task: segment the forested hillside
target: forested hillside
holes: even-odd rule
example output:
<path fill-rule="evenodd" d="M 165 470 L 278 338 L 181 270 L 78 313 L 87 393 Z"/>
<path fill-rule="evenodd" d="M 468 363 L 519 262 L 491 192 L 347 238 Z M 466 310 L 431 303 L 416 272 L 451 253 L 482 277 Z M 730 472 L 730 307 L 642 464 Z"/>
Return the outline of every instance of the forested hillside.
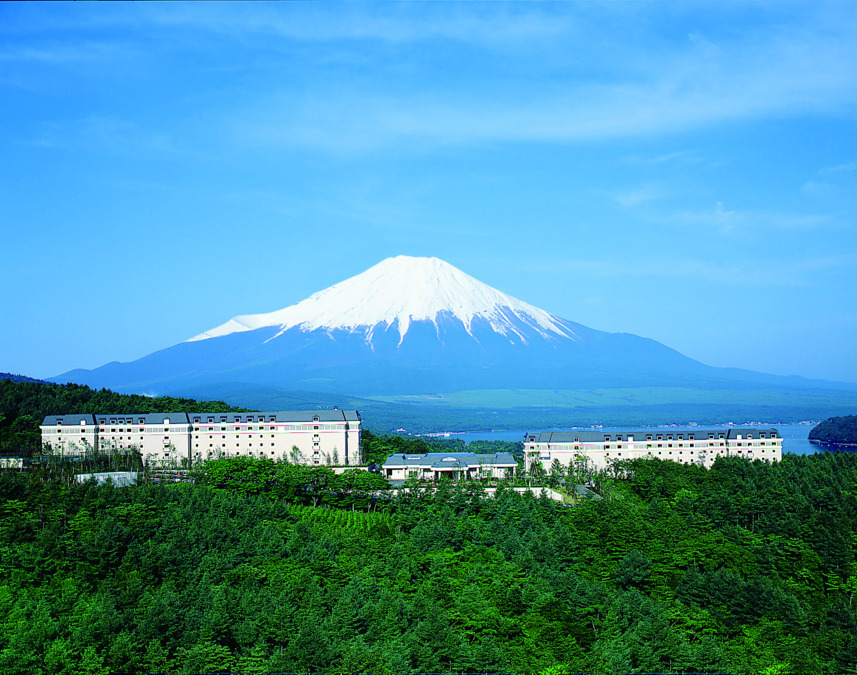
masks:
<path fill-rule="evenodd" d="M 351 490 L 342 488 L 313 504 L 314 491 L 255 489 L 265 481 L 229 481 L 254 469 L 252 461 L 218 474 L 217 464 L 206 467 L 206 484 L 148 484 L 130 488 L 64 484 L 45 474 L 3 473 L 0 481 L 0 673 L 214 672 L 364 673 L 543 672 L 647 673 L 835 674 L 857 669 L 857 540 L 857 453 L 787 456 L 777 465 L 720 458 L 711 470 L 654 460 L 634 462 L 625 478 L 606 482 L 603 498 L 567 508 L 546 499 L 501 492 L 497 499 L 484 499 L 478 486 L 359 501 Z"/>
<path fill-rule="evenodd" d="M 830 444 L 857 445 L 857 416 L 852 415 L 850 416 L 832 417 L 818 424 L 810 431 L 808 436 L 809 440 Z"/>
<path fill-rule="evenodd" d="M 83 385 L 71 384 L 60 385 L 35 381 L 17 381 L 10 379 L 0 379 L 0 452 L 31 452 L 40 448 L 41 440 L 39 425 L 45 416 L 72 413 L 95 414 L 153 413 L 162 412 L 205 412 L 244 411 L 219 401 L 210 402 L 181 398 L 118 394 L 107 389 L 95 390 Z"/>

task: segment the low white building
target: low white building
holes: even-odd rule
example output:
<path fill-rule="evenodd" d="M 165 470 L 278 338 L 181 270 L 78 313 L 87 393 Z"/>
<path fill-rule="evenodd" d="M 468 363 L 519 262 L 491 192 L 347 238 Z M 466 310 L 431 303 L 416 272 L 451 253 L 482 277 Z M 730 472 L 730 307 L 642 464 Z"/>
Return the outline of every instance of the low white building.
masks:
<path fill-rule="evenodd" d="M 362 464 L 361 419 L 357 411 L 349 412 L 336 410 L 245 413 L 180 413 L 47 416 L 41 426 L 42 442 L 54 451 L 67 455 L 85 454 L 89 452 L 136 448 L 149 461 L 185 463 L 212 458 L 238 455 L 282 459 L 301 464 L 354 466 Z"/>
<path fill-rule="evenodd" d="M 413 477 L 423 480 L 437 480 L 444 476 L 453 479 L 503 478 L 513 473 L 518 464 L 510 453 L 488 453 L 484 454 L 452 452 L 452 453 L 396 454 L 389 456 L 382 466 L 382 475 L 391 480 L 403 480 Z"/>
<path fill-rule="evenodd" d="M 718 457 L 734 456 L 778 462 L 782 456 L 782 438 L 775 428 L 744 428 L 698 429 L 659 429 L 606 431 L 586 430 L 567 432 L 527 433 L 524 438 L 525 465 L 528 472 L 537 461 L 548 472 L 555 460 L 565 467 L 577 461 L 585 461 L 594 469 L 604 469 L 617 461 L 649 457 L 710 467 Z"/>

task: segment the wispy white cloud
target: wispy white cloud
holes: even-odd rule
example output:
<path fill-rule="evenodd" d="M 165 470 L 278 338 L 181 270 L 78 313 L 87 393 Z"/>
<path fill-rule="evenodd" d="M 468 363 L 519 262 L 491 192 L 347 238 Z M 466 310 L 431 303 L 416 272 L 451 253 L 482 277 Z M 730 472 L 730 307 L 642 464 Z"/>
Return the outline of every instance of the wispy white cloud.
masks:
<path fill-rule="evenodd" d="M 175 146 L 169 134 L 150 131 L 128 120 L 93 115 L 82 119 L 59 122 L 46 123 L 39 137 L 31 143 L 44 148 L 67 149 L 123 156 L 146 156 L 151 155 L 166 156 L 182 154 Z"/>
<path fill-rule="evenodd" d="M 689 165 L 697 165 L 707 162 L 696 150 L 682 150 L 653 156 L 631 155 L 622 159 L 623 163 L 631 165 L 637 165 L 647 167 L 655 167 L 663 165 L 676 165 L 680 166 Z"/>
<path fill-rule="evenodd" d="M 438 39 L 487 44 L 505 47 L 567 35 L 579 25 L 572 14 L 562 14 L 531 4 L 493 4 L 489 11 L 477 4 L 459 3 L 424 4 L 418 11 L 407 3 L 353 3 L 339 4 L 333 9 L 324 3 L 310 4 L 284 12 L 282 7 L 262 4 L 238 9 L 228 4 L 212 4 L 204 8 L 176 5 L 150 13 L 149 20 L 158 24 L 206 30 L 239 38 L 256 38 L 267 35 L 303 42 L 330 42 L 346 40 L 375 41 L 393 43 L 422 42 Z"/>
<path fill-rule="evenodd" d="M 292 93 L 268 98 L 238 114 L 239 136 L 248 141 L 315 147 L 334 152 L 356 152 L 403 143 L 413 146 L 492 142 L 582 142 L 669 134 L 774 115 L 838 114 L 857 103 L 857 71 L 849 65 L 857 61 L 857 43 L 849 37 L 827 35 L 824 40 L 807 37 L 797 46 L 781 36 L 750 47 L 735 45 L 714 61 L 694 47 L 663 55 L 657 62 L 650 60 L 646 71 L 613 72 L 599 83 L 589 82 L 575 74 L 564 80 L 553 79 L 534 85 L 491 72 L 483 83 L 454 78 L 451 82 L 427 82 L 419 92 L 392 82 L 384 92 L 353 88 L 317 88 L 296 107 Z"/>
<path fill-rule="evenodd" d="M 117 53 L 150 55 L 163 66 L 178 54 L 205 53 L 225 37 L 230 49 L 265 50 L 264 62 L 289 63 L 288 56 L 299 50 L 302 64 L 318 71 L 289 74 L 240 92 L 220 114 L 241 144 L 319 149 L 330 153 L 351 153 L 391 148 L 422 149 L 450 145 L 499 142 L 574 143 L 663 135 L 771 116 L 848 114 L 857 102 L 857 42 L 853 40 L 857 19 L 849 13 L 804 9 L 796 20 L 774 9 L 770 18 L 748 22 L 742 31 L 707 30 L 704 19 L 679 38 L 659 30 L 651 17 L 683 12 L 678 5 L 603 7 L 609 4 L 453 3 L 302 4 L 237 6 L 217 3 L 206 5 L 131 6 L 95 12 L 52 12 L 30 9 L 61 33 L 64 25 L 92 37 L 72 42 L 45 42 L 21 20 L 4 34 L 19 38 L 0 52 L 0 58 L 59 63 L 83 59 L 109 64 Z M 120 28 L 125 44 L 109 44 L 95 38 L 109 28 Z M 693 153 L 655 158 L 663 162 L 693 161 Z M 448 62 L 449 45 L 457 47 L 455 63 Z M 392 67 L 401 67 L 394 78 L 383 76 Z M 633 19 L 638 14 L 650 19 L 641 24 Z M 727 4 L 724 13 L 734 12 L 737 5 Z"/>
<path fill-rule="evenodd" d="M 641 187 L 619 193 L 614 196 L 615 201 L 622 206 L 627 208 L 631 208 L 659 199 L 663 194 L 663 190 L 651 185 L 646 185 Z"/>
<path fill-rule="evenodd" d="M 801 192 L 806 195 L 816 198 L 830 198 L 835 196 L 838 192 L 837 188 L 829 183 L 813 180 L 807 180 L 801 187 Z"/>
<path fill-rule="evenodd" d="M 849 162 L 833 166 L 827 167 L 822 168 L 820 172 L 823 173 L 850 173 L 857 172 L 857 162 Z"/>
<path fill-rule="evenodd" d="M 0 34 L 19 36 L 34 33 L 32 25 L 68 32 L 116 30 L 146 33 L 169 31 L 176 33 L 183 31 L 197 35 L 208 34 L 241 42 L 272 38 L 303 43 L 329 43 L 343 41 L 377 42 L 395 44 L 430 41 L 437 39 L 495 46 L 502 49 L 525 43 L 529 45 L 556 37 L 566 37 L 575 33 L 580 24 L 574 13 L 561 12 L 533 3 L 499 3 L 488 6 L 477 3 L 425 3 L 415 6 L 411 3 L 291 3 L 286 6 L 275 3 L 255 3 L 247 6 L 228 3 L 213 3 L 189 5 L 180 3 L 106 7 L 95 11 L 47 11 L 34 8 L 20 14 L 16 22 L 10 18 L 0 28 Z"/>
<path fill-rule="evenodd" d="M 130 45 L 104 41 L 87 41 L 80 43 L 61 43 L 54 40 L 36 45 L 31 44 L 19 45 L 6 45 L 0 48 L 0 62 L 15 63 L 24 63 L 28 62 L 52 65 L 78 65 L 82 63 L 104 62 L 128 55 Z"/>
<path fill-rule="evenodd" d="M 740 212 L 726 208 L 722 202 L 718 202 L 709 210 L 694 211 L 690 210 L 680 211 L 665 217 L 666 221 L 684 225 L 706 227 L 713 229 L 722 235 L 728 235 L 742 231 L 765 229 L 771 230 L 811 229 L 832 225 L 835 221 L 833 216 L 825 214 L 812 214 L 784 213 L 748 210 Z"/>
<path fill-rule="evenodd" d="M 639 260 L 619 260 L 586 258 L 557 261 L 541 260 L 538 267 L 527 268 L 526 263 L 521 272 L 546 274 L 561 273 L 569 278 L 575 277 L 612 279 L 623 278 L 653 279 L 702 282 L 707 285 L 749 287 L 788 288 L 814 286 L 820 283 L 819 273 L 828 273 L 839 270 L 850 270 L 857 262 L 857 253 L 781 260 L 777 262 L 776 274 L 772 274 L 770 267 L 758 265 L 758 260 L 722 261 L 708 258 L 649 255 Z"/>

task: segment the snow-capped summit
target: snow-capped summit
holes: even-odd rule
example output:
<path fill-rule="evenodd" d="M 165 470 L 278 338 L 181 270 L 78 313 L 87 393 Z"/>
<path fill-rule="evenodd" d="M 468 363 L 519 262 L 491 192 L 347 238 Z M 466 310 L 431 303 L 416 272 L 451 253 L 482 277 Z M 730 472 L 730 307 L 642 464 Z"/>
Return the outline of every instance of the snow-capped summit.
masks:
<path fill-rule="evenodd" d="M 436 258 L 398 256 L 383 261 L 364 272 L 321 291 L 295 305 L 267 314 L 240 316 L 193 339 L 168 347 L 129 363 L 110 363 L 91 371 L 71 371 L 54 379 L 125 391 L 173 394 L 220 386 L 271 387 L 300 392 L 325 392 L 367 397 L 393 394 L 420 395 L 467 390 L 507 389 L 551 389 L 653 386 L 698 386 L 705 380 L 719 380 L 723 375 L 656 342 L 628 334 L 604 333 L 556 316 L 504 294 Z"/>
<path fill-rule="evenodd" d="M 271 313 L 235 317 L 226 323 L 192 338 L 190 342 L 268 327 L 278 327 L 277 336 L 296 326 L 306 332 L 317 330 L 363 330 L 367 341 L 371 343 L 375 331 L 385 331 L 395 325 L 399 333 L 400 344 L 414 321 L 432 322 L 437 329 L 439 319 L 457 319 L 472 337 L 471 328 L 475 319 L 482 319 L 497 333 L 508 336 L 514 335 L 524 342 L 528 339 L 521 329 L 521 323 L 544 337 L 554 336 L 575 339 L 575 335 L 557 317 L 494 289 L 438 258 L 399 256 L 386 259 L 362 273 L 314 294 L 302 302 Z"/>

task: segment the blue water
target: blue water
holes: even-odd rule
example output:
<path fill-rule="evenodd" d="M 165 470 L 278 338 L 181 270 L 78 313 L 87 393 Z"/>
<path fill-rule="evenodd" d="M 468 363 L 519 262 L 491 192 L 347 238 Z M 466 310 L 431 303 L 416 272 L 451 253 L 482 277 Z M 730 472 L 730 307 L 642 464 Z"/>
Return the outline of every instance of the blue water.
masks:
<path fill-rule="evenodd" d="M 776 428 L 783 438 L 783 452 L 803 455 L 826 451 L 826 447 L 810 443 L 807 437 L 814 424 L 796 424 L 792 425 L 760 425 L 765 428 Z M 449 438 L 461 438 L 467 443 L 477 440 L 521 441 L 527 432 L 537 432 L 541 430 L 527 429 L 529 430 L 464 433 L 449 434 Z M 673 430 L 678 429 L 729 428 L 721 425 L 712 425 L 704 426 L 700 425 L 696 427 L 668 427 Z M 571 429 L 554 429 L 550 431 L 568 431 Z M 604 431 L 614 431 L 622 429 L 609 429 L 605 428 Z"/>

